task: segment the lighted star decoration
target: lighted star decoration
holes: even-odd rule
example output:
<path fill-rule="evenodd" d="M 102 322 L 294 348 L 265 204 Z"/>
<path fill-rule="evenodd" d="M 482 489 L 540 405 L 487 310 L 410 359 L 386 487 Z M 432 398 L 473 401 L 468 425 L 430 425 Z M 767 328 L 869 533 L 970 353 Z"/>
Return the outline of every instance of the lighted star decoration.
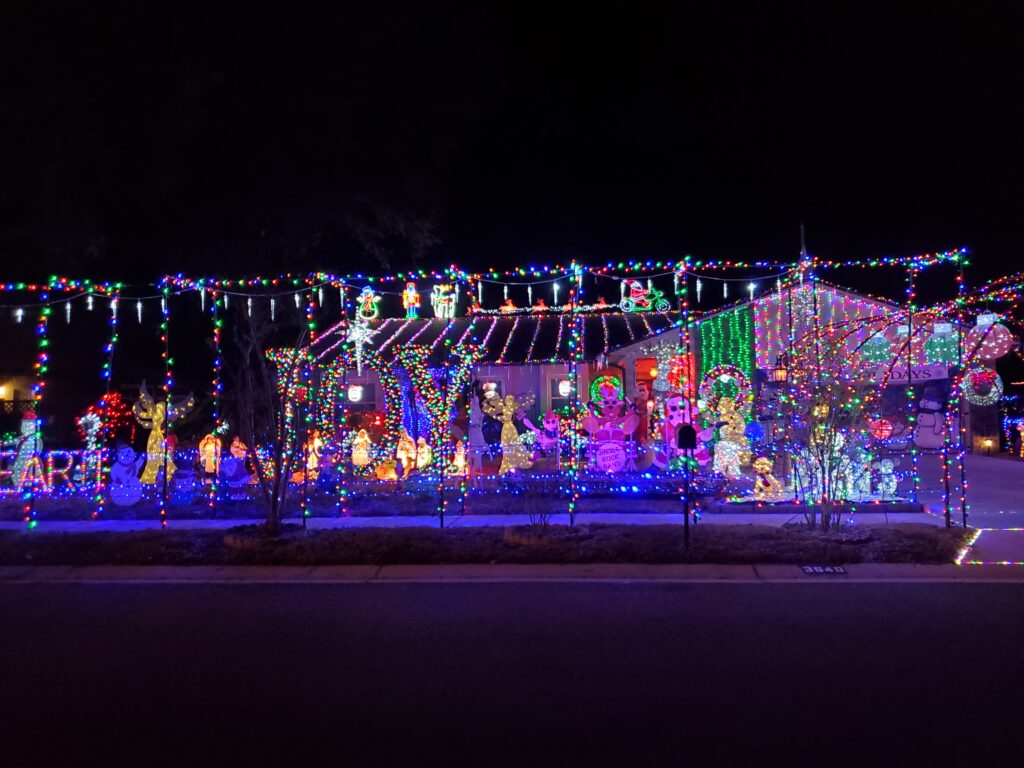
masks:
<path fill-rule="evenodd" d="M 361 375 L 361 371 L 364 345 L 368 344 L 374 332 L 367 323 L 357 322 L 349 327 L 347 337 L 349 342 L 354 343 L 357 373 Z"/>

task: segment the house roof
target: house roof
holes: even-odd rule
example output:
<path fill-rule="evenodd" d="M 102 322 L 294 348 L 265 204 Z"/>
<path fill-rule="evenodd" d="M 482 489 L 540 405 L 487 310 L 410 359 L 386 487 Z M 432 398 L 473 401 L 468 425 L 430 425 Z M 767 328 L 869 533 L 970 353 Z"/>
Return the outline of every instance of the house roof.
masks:
<path fill-rule="evenodd" d="M 372 334 L 366 346 L 378 353 L 384 362 L 393 361 L 397 348 L 412 344 L 429 346 L 432 350 L 430 362 L 440 366 L 444 361 L 446 340 L 452 345 L 475 343 L 483 348 L 482 364 L 508 364 L 513 365 L 570 362 L 573 354 L 570 344 L 573 317 L 567 313 L 524 313 L 512 315 L 476 315 L 448 320 L 391 318 L 370 321 Z M 609 312 L 578 314 L 575 319 L 583 325 L 582 358 L 591 360 L 602 354 L 660 335 L 677 327 L 680 312 Z M 340 323 L 317 338 L 312 348 L 318 364 L 327 364 L 335 360 L 341 352 Z"/>

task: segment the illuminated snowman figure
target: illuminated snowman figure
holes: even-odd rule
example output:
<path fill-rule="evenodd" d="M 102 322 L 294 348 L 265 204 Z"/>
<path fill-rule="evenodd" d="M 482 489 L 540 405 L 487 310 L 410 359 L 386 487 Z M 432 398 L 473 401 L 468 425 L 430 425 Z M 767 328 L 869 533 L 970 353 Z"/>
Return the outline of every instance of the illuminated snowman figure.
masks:
<path fill-rule="evenodd" d="M 15 487 L 20 490 L 27 485 L 38 484 L 45 486 L 46 480 L 40 459 L 43 447 L 38 428 L 38 420 L 34 411 L 30 410 L 23 413 L 20 428 L 20 433 L 15 440 L 5 443 L 4 447 L 15 447 L 17 451 L 12 471 L 12 480 Z"/>

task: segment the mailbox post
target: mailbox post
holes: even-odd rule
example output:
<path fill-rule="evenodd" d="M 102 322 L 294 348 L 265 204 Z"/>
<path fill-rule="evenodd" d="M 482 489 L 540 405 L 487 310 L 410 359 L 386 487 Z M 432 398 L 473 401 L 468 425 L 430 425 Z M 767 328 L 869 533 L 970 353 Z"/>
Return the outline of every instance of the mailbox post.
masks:
<path fill-rule="evenodd" d="M 696 448 L 697 436 L 695 428 L 691 424 L 685 423 L 678 426 L 676 430 L 676 447 L 683 452 L 684 466 L 684 492 L 683 496 L 684 516 L 684 543 L 687 550 L 689 549 L 689 543 L 690 533 L 689 528 L 691 487 L 690 486 L 690 465 L 693 456 L 693 452 Z"/>

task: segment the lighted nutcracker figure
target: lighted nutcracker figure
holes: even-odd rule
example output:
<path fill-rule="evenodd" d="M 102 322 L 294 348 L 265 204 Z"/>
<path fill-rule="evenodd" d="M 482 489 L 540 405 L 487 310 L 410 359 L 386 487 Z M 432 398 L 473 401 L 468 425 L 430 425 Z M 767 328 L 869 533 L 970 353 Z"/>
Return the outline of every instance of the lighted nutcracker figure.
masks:
<path fill-rule="evenodd" d="M 414 282 L 407 282 L 402 295 L 403 306 L 406 311 L 406 319 L 416 319 L 418 316 L 418 312 L 421 302 L 421 298 L 417 290 Z"/>

